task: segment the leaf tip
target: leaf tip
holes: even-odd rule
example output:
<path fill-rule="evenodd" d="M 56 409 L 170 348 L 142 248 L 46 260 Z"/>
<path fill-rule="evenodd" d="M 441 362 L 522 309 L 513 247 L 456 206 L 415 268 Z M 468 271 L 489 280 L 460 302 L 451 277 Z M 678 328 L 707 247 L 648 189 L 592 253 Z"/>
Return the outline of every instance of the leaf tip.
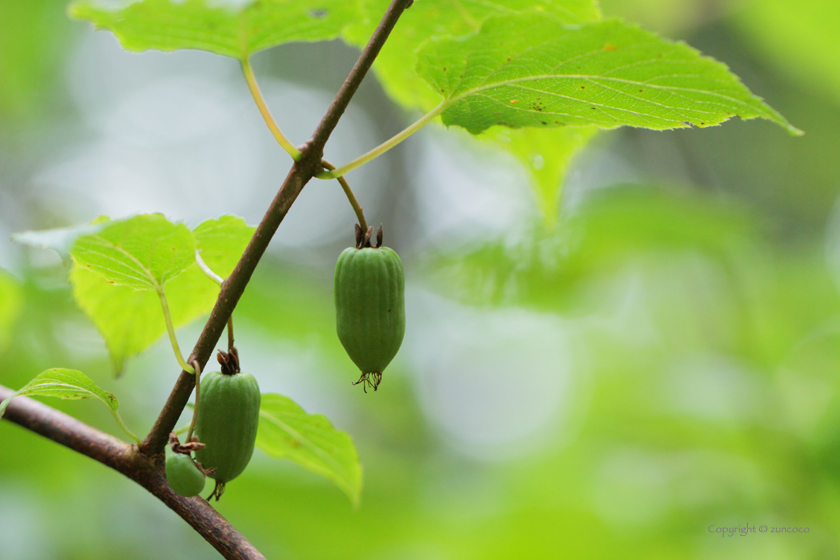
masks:
<path fill-rule="evenodd" d="M 805 135 L 805 133 L 803 130 L 799 129 L 791 124 L 786 122 L 785 127 L 786 130 L 791 136 L 798 137 Z"/>

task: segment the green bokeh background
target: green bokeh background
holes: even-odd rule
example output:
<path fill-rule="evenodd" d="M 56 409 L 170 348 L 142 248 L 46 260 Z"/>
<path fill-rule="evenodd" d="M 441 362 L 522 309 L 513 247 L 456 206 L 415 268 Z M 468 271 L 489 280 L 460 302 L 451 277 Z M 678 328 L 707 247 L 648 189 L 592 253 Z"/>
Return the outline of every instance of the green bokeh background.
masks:
<path fill-rule="evenodd" d="M 257 451 L 251 467 L 230 486 L 217 508 L 269 558 L 330 559 L 468 560 L 566 558 L 827 559 L 840 557 L 840 234 L 835 207 L 840 183 L 840 60 L 836 37 L 840 4 L 827 0 L 602 0 L 604 14 L 626 17 L 724 61 L 756 92 L 807 134 L 794 139 L 767 122 L 733 122 L 717 128 L 656 133 L 632 129 L 600 134 L 575 162 L 556 228 L 546 231 L 536 209 L 517 224 L 443 242 L 418 215 L 436 193 L 416 177 L 429 162 L 411 140 L 392 153 L 376 215 L 406 264 L 409 304 L 407 342 L 374 395 L 349 386 L 355 374 L 334 333 L 331 287 L 332 263 L 352 235 L 274 250 L 260 266 L 236 313 L 240 351 L 263 386 L 291 397 L 353 435 L 366 473 L 362 504 L 356 510 L 336 487 L 292 464 L 273 461 Z M 216 552 L 164 506 L 117 473 L 6 422 L 0 422 L 0 559 L 216 559 Z M 93 126 L 73 103 L 71 85 L 92 30 L 66 19 L 63 0 L 0 1 L 0 224 L 3 232 L 71 225 L 97 217 L 63 207 L 37 186 L 41 162 L 90 135 Z M 92 325 L 74 305 L 60 259 L 13 246 L 7 237 L 0 252 L 0 266 L 13 272 L 21 287 L 21 313 L 8 338 L 0 328 L 0 383 L 17 389 L 46 367 L 79 368 L 121 399 L 124 420 L 137 432 L 148 429 L 178 371 L 168 347 L 161 342 L 131 362 L 123 379 L 112 379 L 108 356 Z M 353 49 L 335 42 L 277 48 L 256 57 L 257 74 L 332 94 L 355 57 Z M 383 140 L 411 119 L 389 103 L 371 76 L 355 102 Z M 118 433 L 107 411 L 86 402 L 50 403 L 104 430 Z M 808 533 L 722 536 L 715 527 L 808 527 Z M 263 208 L 286 171 L 278 149 L 276 175 L 263 181 Z M 513 191 L 535 208 L 524 174 Z M 183 346 L 191 346 L 199 325 L 178 331 Z M 167 56 L 122 54 L 166 65 Z M 484 150 L 463 141 L 481 162 Z"/>

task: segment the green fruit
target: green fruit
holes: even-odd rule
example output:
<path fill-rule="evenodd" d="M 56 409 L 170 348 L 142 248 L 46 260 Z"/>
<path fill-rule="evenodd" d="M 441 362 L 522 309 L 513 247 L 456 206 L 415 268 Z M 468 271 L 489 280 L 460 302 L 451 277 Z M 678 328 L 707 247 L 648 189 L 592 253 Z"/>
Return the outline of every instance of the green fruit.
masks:
<path fill-rule="evenodd" d="M 231 375 L 219 372 L 213 372 L 202 376 L 200 384 L 199 404 L 196 422 L 196 434 L 205 447 L 195 452 L 196 459 L 201 462 L 205 469 L 216 468 L 215 472 L 209 475 L 221 484 L 234 479 L 247 467 L 253 453 L 259 417 L 260 393 L 256 379 L 250 373 L 236 373 Z"/>
<path fill-rule="evenodd" d="M 175 493 L 185 497 L 192 497 L 197 495 L 203 491 L 205 484 L 205 475 L 198 467 L 189 455 L 176 453 L 167 457 L 165 463 L 165 469 L 167 480 L 170 486 Z"/>
<path fill-rule="evenodd" d="M 382 372 L 398 352 L 405 333 L 404 275 L 401 259 L 390 247 L 367 247 L 363 248 L 348 248 L 341 253 L 336 264 L 334 283 L 337 329 L 338 336 L 349 356 L 363 373 L 357 384 L 365 382 L 376 389 L 381 379 Z"/>

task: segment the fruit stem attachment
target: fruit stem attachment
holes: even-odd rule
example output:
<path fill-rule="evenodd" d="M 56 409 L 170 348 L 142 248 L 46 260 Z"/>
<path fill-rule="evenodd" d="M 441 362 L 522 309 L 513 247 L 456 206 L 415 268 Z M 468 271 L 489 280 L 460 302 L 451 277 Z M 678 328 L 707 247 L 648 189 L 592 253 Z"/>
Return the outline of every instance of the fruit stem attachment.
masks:
<path fill-rule="evenodd" d="M 198 361 L 194 359 L 192 363 L 195 369 L 195 405 L 193 409 L 193 414 L 187 435 L 186 440 L 189 443 L 192 439 L 193 435 L 199 408 L 200 388 L 200 383 L 201 367 Z"/>
<path fill-rule="evenodd" d="M 287 151 L 294 161 L 300 161 L 302 154 L 285 136 L 280 129 L 273 118 L 263 98 L 248 58 L 245 58 L 241 63 L 243 74 L 253 98 L 256 103 L 261 114 L 272 134 L 280 146 Z"/>
<path fill-rule="evenodd" d="M 175 334 L 170 312 L 164 289 L 161 285 L 157 290 L 163 312 L 166 326 L 172 348 L 176 358 L 183 371 L 184 371 L 190 374 L 195 374 L 195 369 L 185 362 L 182 354 Z"/>
<path fill-rule="evenodd" d="M 363 155 L 340 168 L 317 174 L 315 178 L 324 179 L 338 178 L 383 154 L 403 141 L 430 122 L 446 109 L 449 105 L 451 101 L 444 101 L 411 125 L 385 142 Z"/>
<path fill-rule="evenodd" d="M 361 227 L 363 231 L 368 229 L 367 223 L 362 208 L 351 189 L 349 184 L 343 176 L 336 177 L 336 178 L 340 184 L 350 204 L 354 211 Z M 332 171 L 336 169 L 334 165 L 322 158 L 321 165 L 327 170 Z"/>
<path fill-rule="evenodd" d="M 228 346 L 228 353 L 235 351 L 235 346 L 233 326 L 233 319 L 232 314 L 228 320 L 227 324 Z"/>

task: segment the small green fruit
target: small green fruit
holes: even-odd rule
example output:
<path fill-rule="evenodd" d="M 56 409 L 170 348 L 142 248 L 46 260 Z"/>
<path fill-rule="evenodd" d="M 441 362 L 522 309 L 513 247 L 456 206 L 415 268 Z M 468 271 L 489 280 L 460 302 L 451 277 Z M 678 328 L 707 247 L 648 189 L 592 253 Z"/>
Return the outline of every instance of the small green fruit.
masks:
<path fill-rule="evenodd" d="M 216 469 L 210 476 L 220 483 L 226 483 L 235 478 L 244 471 L 250 460 L 254 449 L 259 418 L 260 392 L 256 379 L 249 373 L 229 373 L 213 372 L 202 376 L 200 385 L 199 404 L 196 422 L 196 434 L 205 447 L 195 452 L 196 459 L 201 462 L 205 469 Z"/>
<path fill-rule="evenodd" d="M 177 453 L 167 456 L 165 463 L 165 469 L 167 480 L 170 486 L 175 493 L 185 497 L 192 497 L 197 495 L 203 491 L 205 486 L 205 476 L 189 455 Z"/>
<path fill-rule="evenodd" d="M 377 389 L 383 371 L 397 353 L 403 340 L 405 329 L 404 274 L 400 258 L 392 249 L 385 247 L 352 247 L 343 251 L 337 261 L 334 279 L 337 333 L 341 342 L 349 356 L 362 372 L 362 376 L 357 383 L 366 383 Z"/>

